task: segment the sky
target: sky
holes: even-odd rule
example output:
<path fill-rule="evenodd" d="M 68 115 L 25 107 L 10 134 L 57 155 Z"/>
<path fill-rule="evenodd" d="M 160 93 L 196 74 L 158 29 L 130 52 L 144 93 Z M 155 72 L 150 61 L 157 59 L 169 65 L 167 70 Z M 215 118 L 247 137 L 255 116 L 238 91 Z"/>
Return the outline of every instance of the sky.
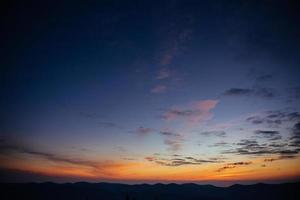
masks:
<path fill-rule="evenodd" d="M 182 182 L 206 183 L 220 185 L 240 183 L 300 181 L 300 65 L 300 50 L 299 5 L 291 1 L 204 1 L 115 1 L 111 0 L 95 1 L 91 0 L 82 2 L 64 1 L 36 1 L 12 2 L 6 5 L 3 14 L 0 82 L 0 172 L 2 182 L 33 182 L 37 181 L 72 182 L 77 181 L 133 183 Z"/>

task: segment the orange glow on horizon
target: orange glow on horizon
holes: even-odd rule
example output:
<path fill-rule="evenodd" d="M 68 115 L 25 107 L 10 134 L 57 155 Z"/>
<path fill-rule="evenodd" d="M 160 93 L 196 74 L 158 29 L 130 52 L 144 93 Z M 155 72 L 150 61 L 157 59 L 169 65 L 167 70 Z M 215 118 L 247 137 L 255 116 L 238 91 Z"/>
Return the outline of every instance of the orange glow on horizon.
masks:
<path fill-rule="evenodd" d="M 126 161 L 112 162 L 114 161 L 100 162 L 96 167 L 66 164 L 40 160 L 22 160 L 14 161 L 11 159 L 0 158 L 5 164 L 4 168 L 35 173 L 42 175 L 69 178 L 78 178 L 89 181 L 99 181 L 103 180 L 120 181 L 154 181 L 161 182 L 165 181 L 174 182 L 187 182 L 210 181 L 229 181 L 242 180 L 246 181 L 255 180 L 276 180 L 287 179 L 300 176 L 299 161 L 298 159 L 289 160 L 289 162 L 283 161 L 277 161 L 266 163 L 260 159 L 254 159 L 250 161 L 254 164 L 243 166 L 239 166 L 218 172 L 217 169 L 227 164 L 225 163 L 198 165 L 168 166 L 163 166 L 147 161 Z M 263 163 L 267 166 L 262 167 Z"/>

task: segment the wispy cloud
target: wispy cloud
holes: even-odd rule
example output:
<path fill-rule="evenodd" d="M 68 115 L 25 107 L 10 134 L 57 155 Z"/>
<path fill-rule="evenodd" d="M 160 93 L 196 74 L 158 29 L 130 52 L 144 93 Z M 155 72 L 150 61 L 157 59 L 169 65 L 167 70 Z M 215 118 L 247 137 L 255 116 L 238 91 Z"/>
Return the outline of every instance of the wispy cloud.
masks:
<path fill-rule="evenodd" d="M 225 147 L 229 145 L 229 144 L 230 143 L 226 142 L 220 141 L 222 142 L 218 142 L 211 145 L 208 146 L 210 147 Z"/>
<path fill-rule="evenodd" d="M 85 118 L 94 119 L 101 119 L 102 117 L 98 114 L 94 112 L 85 112 L 82 111 L 78 112 L 79 115 Z"/>
<path fill-rule="evenodd" d="M 251 96 L 265 98 L 272 98 L 275 96 L 275 92 L 274 89 L 265 87 L 255 87 L 251 88 L 231 88 L 227 90 L 223 93 L 225 97 L 226 96 L 234 96 L 238 97 L 243 96 Z"/>
<path fill-rule="evenodd" d="M 154 131 L 154 129 L 148 127 L 144 127 L 143 126 L 139 127 L 133 132 L 141 136 L 144 136 Z"/>
<path fill-rule="evenodd" d="M 296 136 L 300 137 L 300 122 L 296 122 L 298 123 L 294 124 L 293 128 L 293 132 L 294 136 Z"/>
<path fill-rule="evenodd" d="M 168 130 L 167 130 L 160 131 L 160 134 L 166 136 L 173 136 L 177 137 L 180 136 L 180 135 L 172 131 Z"/>
<path fill-rule="evenodd" d="M 180 150 L 184 141 L 184 139 L 182 135 L 176 132 L 169 128 L 165 128 L 161 130 L 160 133 L 164 138 L 164 144 L 168 146 L 168 150 L 172 151 L 176 151 Z"/>
<path fill-rule="evenodd" d="M 283 138 L 281 137 L 279 132 L 278 131 L 264 130 L 257 130 L 254 132 L 256 136 L 262 138 L 266 138 L 270 140 L 279 140 Z"/>
<path fill-rule="evenodd" d="M 289 102 L 299 101 L 300 97 L 300 86 L 294 86 L 296 87 L 292 87 L 286 88 L 286 94 L 288 103 Z"/>
<path fill-rule="evenodd" d="M 127 149 L 125 147 L 121 146 L 116 146 L 115 149 L 119 152 L 127 152 Z"/>
<path fill-rule="evenodd" d="M 169 150 L 173 151 L 177 151 L 181 149 L 182 143 L 181 145 L 182 139 L 178 138 L 167 138 L 164 140 L 164 144 L 165 144 L 169 146 Z"/>
<path fill-rule="evenodd" d="M 298 112 L 294 111 L 274 110 L 275 111 L 272 110 L 268 111 L 256 114 L 247 118 L 246 117 L 246 122 L 249 122 L 255 125 L 264 124 L 268 126 L 269 127 L 277 127 L 284 123 L 291 122 L 295 122 L 300 121 L 300 115 Z"/>
<path fill-rule="evenodd" d="M 206 136 L 210 136 L 225 137 L 226 136 L 226 132 L 224 131 L 206 131 L 204 132 L 200 132 L 200 135 Z"/>
<path fill-rule="evenodd" d="M 238 96 L 245 95 L 249 95 L 253 93 L 253 90 L 252 89 L 244 88 L 231 88 L 227 90 L 224 93 L 224 95 L 229 96 Z"/>
<path fill-rule="evenodd" d="M 298 148 L 296 149 L 300 151 L 300 122 L 296 122 L 298 123 L 295 123 L 292 129 L 292 136 L 290 137 L 290 141 L 289 146 L 291 147 Z"/>
<path fill-rule="evenodd" d="M 152 93 L 163 93 L 167 90 L 167 86 L 162 84 L 161 84 L 154 86 L 151 90 Z"/>
<path fill-rule="evenodd" d="M 218 100 L 205 100 L 203 101 L 198 101 L 194 102 L 189 105 L 182 108 L 178 107 L 169 109 L 163 114 L 162 118 L 166 120 L 174 120 L 181 119 L 189 123 L 190 124 L 198 124 L 207 120 L 211 119 L 212 115 L 211 110 L 216 107 L 217 103 L 218 105 Z"/>
<path fill-rule="evenodd" d="M 72 158 L 51 153 L 41 151 L 37 151 L 23 146 L 15 145 L 1 145 L 0 148 L 0 152 L 9 152 L 27 154 L 35 156 L 51 161 L 58 163 L 65 163 L 75 165 L 85 166 L 94 168 L 98 168 L 99 163 L 97 162 L 85 160 L 78 159 L 76 158 Z"/>
<path fill-rule="evenodd" d="M 263 73 L 259 71 L 256 69 L 251 69 L 248 74 L 248 78 L 249 78 L 253 81 L 254 79 L 254 82 L 252 86 L 244 88 L 245 87 L 233 87 L 226 90 L 223 94 L 224 96 L 239 97 L 245 97 L 243 96 L 250 97 L 255 97 L 267 99 L 271 99 L 277 95 L 277 94 L 274 88 L 269 87 L 267 83 L 271 80 L 273 79 L 273 75 L 267 73 Z"/>
<path fill-rule="evenodd" d="M 34 149 L 34 148 L 21 145 L 11 144 L 0 144 L 0 155 L 8 156 L 12 159 L 20 159 L 21 155 L 24 159 L 28 159 L 28 155 L 31 157 L 28 161 L 32 159 L 39 161 L 43 160 L 49 161 L 53 164 L 48 165 L 44 168 L 40 169 L 40 165 L 35 165 L 32 170 L 32 172 L 38 171 L 48 173 L 50 169 L 55 169 L 50 173 L 54 175 L 66 176 L 70 176 L 71 173 L 73 177 L 87 176 L 85 177 L 104 177 L 111 178 L 119 175 L 120 170 L 138 165 L 130 159 L 123 159 L 123 162 L 118 161 L 106 160 L 92 160 L 79 158 L 79 156 L 76 157 L 53 153 Z M 15 166 L 15 169 L 23 170 L 22 166 Z"/>
<path fill-rule="evenodd" d="M 158 73 L 156 77 L 156 79 L 161 79 L 159 80 L 163 79 L 166 79 L 170 77 L 171 75 L 171 70 L 165 67 L 163 68 L 161 68 Z"/>
<path fill-rule="evenodd" d="M 289 159 L 293 159 L 299 157 L 295 155 L 281 155 L 281 156 L 274 158 L 268 158 L 264 159 L 264 162 L 271 162 L 280 160 Z"/>
<path fill-rule="evenodd" d="M 267 81 L 272 79 L 274 77 L 270 74 L 262 74 L 264 75 L 260 75 L 256 77 L 256 81 L 258 82 L 262 82 Z"/>
<path fill-rule="evenodd" d="M 298 146 L 293 146 L 288 143 L 283 142 L 279 143 L 259 143 L 257 140 L 253 139 L 242 139 L 237 143 L 231 145 L 235 146 L 231 149 L 225 150 L 221 152 L 224 154 L 230 154 L 245 155 L 258 156 L 273 155 L 277 155 L 281 156 L 286 155 L 294 155 L 298 154 L 300 150 Z M 272 141 L 274 140 L 269 140 Z"/>
<path fill-rule="evenodd" d="M 177 156 L 173 156 L 173 158 L 170 158 L 154 156 L 145 157 L 146 160 L 150 162 L 154 162 L 159 165 L 173 167 L 175 167 L 187 165 L 199 165 L 211 163 L 219 163 L 223 162 L 223 159 L 221 158 L 213 158 L 203 159 L 197 158 L 190 156 L 185 156 L 175 155 Z"/>
<path fill-rule="evenodd" d="M 166 66 L 170 65 L 175 57 L 176 56 L 182 52 L 183 48 L 183 47 L 187 41 L 191 39 L 192 31 L 192 30 L 188 28 L 184 28 L 186 29 L 179 30 L 173 37 L 170 41 L 170 43 L 168 46 L 168 48 L 165 48 L 165 49 L 161 56 L 160 61 L 160 65 L 162 66 Z"/>
<path fill-rule="evenodd" d="M 248 78 L 249 78 L 255 81 L 257 85 L 258 84 L 263 84 L 260 82 L 263 82 L 271 80 L 274 78 L 272 74 L 265 71 L 261 71 L 261 69 L 253 68 L 251 68 L 248 72 Z"/>
<path fill-rule="evenodd" d="M 222 167 L 216 170 L 217 172 L 221 172 L 225 170 L 235 168 L 239 166 L 249 165 L 253 163 L 251 162 L 236 162 L 232 163 L 229 163 Z"/>
<path fill-rule="evenodd" d="M 121 128 L 118 124 L 111 122 L 99 122 L 99 125 L 106 128 L 116 128 L 120 129 Z"/>
<path fill-rule="evenodd" d="M 153 93 L 161 93 L 167 91 L 165 85 L 169 85 L 165 82 L 167 81 L 178 80 L 178 78 L 174 77 L 174 70 L 171 70 L 171 66 L 175 58 L 182 53 L 185 48 L 187 41 L 191 40 L 192 30 L 190 25 L 192 20 L 191 21 L 191 16 L 185 18 L 185 22 L 181 24 L 184 26 L 173 27 L 173 22 L 170 23 L 169 20 L 162 30 L 165 30 L 162 35 L 166 37 L 161 45 L 161 49 L 158 54 L 158 63 L 159 68 L 156 76 L 155 77 L 156 80 L 159 81 L 158 85 L 152 88 L 151 91 Z M 161 87 L 162 81 L 164 81 L 164 87 Z"/>

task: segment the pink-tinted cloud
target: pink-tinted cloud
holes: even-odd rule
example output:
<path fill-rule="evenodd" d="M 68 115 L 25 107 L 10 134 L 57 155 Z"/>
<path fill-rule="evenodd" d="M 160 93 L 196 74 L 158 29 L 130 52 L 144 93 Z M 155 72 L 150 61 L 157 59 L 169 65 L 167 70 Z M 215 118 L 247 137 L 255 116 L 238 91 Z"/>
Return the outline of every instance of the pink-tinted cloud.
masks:
<path fill-rule="evenodd" d="M 208 111 L 214 108 L 216 108 L 214 107 L 218 104 L 218 100 L 203 100 L 205 101 L 200 101 L 194 102 L 194 107 L 198 108 L 199 110 Z"/>
<path fill-rule="evenodd" d="M 202 101 L 198 101 L 193 103 L 194 104 L 193 106 L 197 112 L 196 111 L 195 115 L 191 116 L 189 120 L 190 123 L 200 123 L 207 120 L 211 119 L 213 115 L 212 114 L 210 111 L 215 108 L 218 103 L 218 100 L 206 100 Z"/>
<path fill-rule="evenodd" d="M 168 120 L 174 120 L 180 117 L 188 117 L 193 115 L 194 113 L 194 111 L 192 110 L 186 110 L 179 108 L 174 108 L 170 109 L 166 112 L 164 113 L 163 118 L 163 119 Z"/>
<path fill-rule="evenodd" d="M 163 115 L 163 119 L 168 120 L 174 120 L 181 119 L 193 125 L 201 123 L 208 120 L 213 116 L 211 112 L 211 110 L 215 108 L 218 102 L 218 100 L 205 100 L 203 101 L 197 101 L 192 103 L 188 106 L 173 108 L 170 109 L 166 111 Z"/>
<path fill-rule="evenodd" d="M 167 86 L 163 85 L 156 85 L 155 87 L 151 89 L 151 92 L 154 93 L 163 93 L 167 90 Z"/>

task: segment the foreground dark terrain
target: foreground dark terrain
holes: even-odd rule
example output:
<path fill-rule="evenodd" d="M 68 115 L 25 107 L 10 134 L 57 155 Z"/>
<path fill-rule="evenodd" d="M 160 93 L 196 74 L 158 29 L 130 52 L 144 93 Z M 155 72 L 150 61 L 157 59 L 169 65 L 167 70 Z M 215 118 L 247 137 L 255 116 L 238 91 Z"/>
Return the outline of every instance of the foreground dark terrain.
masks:
<path fill-rule="evenodd" d="M 150 185 L 146 184 L 134 185 L 103 183 L 87 183 L 82 182 L 78 183 L 68 183 L 64 184 L 46 183 L 31 183 L 25 184 L 1 183 L 1 199 L 6 200 L 24 199 L 39 200 L 100 200 L 149 200 L 177 200 L 181 199 L 185 200 L 208 199 L 206 200 L 221 199 L 244 199 L 242 200 L 253 199 L 257 200 L 264 199 L 300 199 L 300 183 L 273 184 L 235 185 L 225 188 L 208 185 L 186 184 L 160 184 Z"/>

